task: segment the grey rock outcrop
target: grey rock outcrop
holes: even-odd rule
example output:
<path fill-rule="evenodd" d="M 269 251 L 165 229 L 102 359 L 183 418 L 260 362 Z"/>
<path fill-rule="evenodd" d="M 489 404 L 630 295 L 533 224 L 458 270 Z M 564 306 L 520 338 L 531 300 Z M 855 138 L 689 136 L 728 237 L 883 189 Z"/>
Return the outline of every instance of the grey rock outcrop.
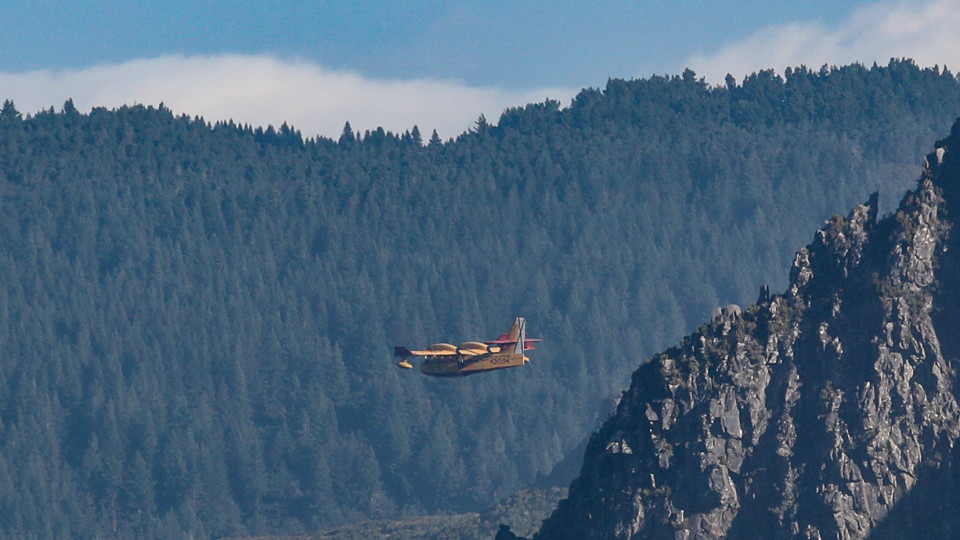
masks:
<path fill-rule="evenodd" d="M 714 309 L 711 316 L 711 320 L 713 324 L 733 323 L 736 319 L 742 315 L 742 308 L 736 304 L 730 304 L 724 307 L 719 307 Z"/>
<path fill-rule="evenodd" d="M 956 367 L 960 354 L 960 246 L 950 220 L 960 216 L 960 121 L 929 157 L 915 190 L 906 194 L 895 214 L 878 221 L 876 195 L 845 217 L 834 216 L 795 257 L 788 288 L 782 295 L 761 294 L 758 304 L 698 329 L 678 346 L 657 355 L 637 370 L 615 413 L 591 439 L 580 475 L 553 515 L 544 522 L 538 538 L 662 538 L 685 539 L 742 538 L 936 538 L 960 535 L 960 455 L 955 444 L 960 436 L 960 404 Z"/>

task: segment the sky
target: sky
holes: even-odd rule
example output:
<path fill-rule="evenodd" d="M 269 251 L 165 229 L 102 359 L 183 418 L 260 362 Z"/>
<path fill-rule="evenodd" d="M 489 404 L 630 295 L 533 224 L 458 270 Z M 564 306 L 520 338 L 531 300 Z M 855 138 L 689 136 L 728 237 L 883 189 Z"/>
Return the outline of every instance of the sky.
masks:
<path fill-rule="evenodd" d="M 445 140 L 470 128 L 481 114 L 494 123 L 504 109 L 552 98 L 566 105 L 583 87 L 603 88 L 609 78 L 642 78 L 657 74 L 678 74 L 688 67 L 711 83 L 720 84 L 728 72 L 738 79 L 760 69 L 847 64 L 853 62 L 886 64 L 890 58 L 913 58 L 919 65 L 960 69 L 960 0 L 857 1 L 843 0 L 794 2 L 742 0 L 612 0 L 576 3 L 564 1 L 317 0 L 313 1 L 110 0 L 39 1 L 10 3 L 0 9 L 0 99 L 12 99 L 21 114 L 61 107 L 69 97 L 83 113 L 96 106 L 165 105 L 176 113 L 259 126 L 289 124 L 307 136 L 338 137 L 347 121 L 359 132 L 380 127 L 398 134 L 417 126 L 426 138 L 434 129 Z"/>

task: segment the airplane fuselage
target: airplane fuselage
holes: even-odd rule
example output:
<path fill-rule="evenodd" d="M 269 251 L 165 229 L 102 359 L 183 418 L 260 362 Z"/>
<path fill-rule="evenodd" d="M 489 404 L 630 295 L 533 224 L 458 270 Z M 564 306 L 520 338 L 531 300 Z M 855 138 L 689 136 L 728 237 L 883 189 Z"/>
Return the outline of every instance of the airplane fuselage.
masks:
<path fill-rule="evenodd" d="M 404 369 L 414 369 L 409 359 L 413 357 L 421 357 L 425 359 L 420 368 L 423 374 L 438 377 L 460 377 L 476 373 L 521 366 L 527 363 L 530 359 L 522 353 L 535 348 L 533 343 L 540 339 L 526 339 L 525 320 L 521 317 L 517 317 L 508 332 L 493 340 L 483 342 L 477 341 L 466 341 L 456 345 L 449 343 L 435 343 L 422 350 L 412 350 L 404 346 L 395 346 L 393 355 L 400 359 L 395 365 Z"/>
<path fill-rule="evenodd" d="M 480 372 L 522 366 L 530 359 L 520 353 L 491 353 L 466 357 L 458 355 L 448 356 L 425 357 L 425 360 L 421 366 L 422 373 L 432 376 L 441 377 L 460 377 Z"/>

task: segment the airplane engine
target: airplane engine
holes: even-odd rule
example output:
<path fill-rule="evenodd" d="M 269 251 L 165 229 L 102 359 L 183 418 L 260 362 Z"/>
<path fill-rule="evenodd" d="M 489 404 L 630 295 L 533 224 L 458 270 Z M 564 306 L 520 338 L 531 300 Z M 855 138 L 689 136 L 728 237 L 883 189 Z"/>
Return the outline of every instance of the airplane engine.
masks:
<path fill-rule="evenodd" d="M 459 345 L 459 350 L 462 352 L 468 352 L 477 354 L 481 354 L 489 352 L 489 348 L 486 344 L 479 342 L 464 342 Z"/>

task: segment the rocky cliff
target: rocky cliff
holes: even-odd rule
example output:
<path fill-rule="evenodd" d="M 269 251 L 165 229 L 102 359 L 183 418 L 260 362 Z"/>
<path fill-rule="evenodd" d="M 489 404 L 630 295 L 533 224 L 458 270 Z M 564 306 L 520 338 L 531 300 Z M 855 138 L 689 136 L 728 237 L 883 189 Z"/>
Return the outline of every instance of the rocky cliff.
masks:
<path fill-rule="evenodd" d="M 946 139 L 936 143 L 914 191 L 907 193 L 895 214 L 877 220 L 876 196 L 844 217 L 833 217 L 795 257 L 788 289 L 778 296 L 765 293 L 750 308 L 725 310 L 676 346 L 640 365 L 614 414 L 591 439 L 581 472 L 566 498 L 542 527 L 538 538 L 943 538 L 960 535 L 960 455 L 954 444 L 960 434 L 960 389 L 955 368 L 960 356 L 960 241 L 951 221 L 960 215 L 960 120 Z"/>

